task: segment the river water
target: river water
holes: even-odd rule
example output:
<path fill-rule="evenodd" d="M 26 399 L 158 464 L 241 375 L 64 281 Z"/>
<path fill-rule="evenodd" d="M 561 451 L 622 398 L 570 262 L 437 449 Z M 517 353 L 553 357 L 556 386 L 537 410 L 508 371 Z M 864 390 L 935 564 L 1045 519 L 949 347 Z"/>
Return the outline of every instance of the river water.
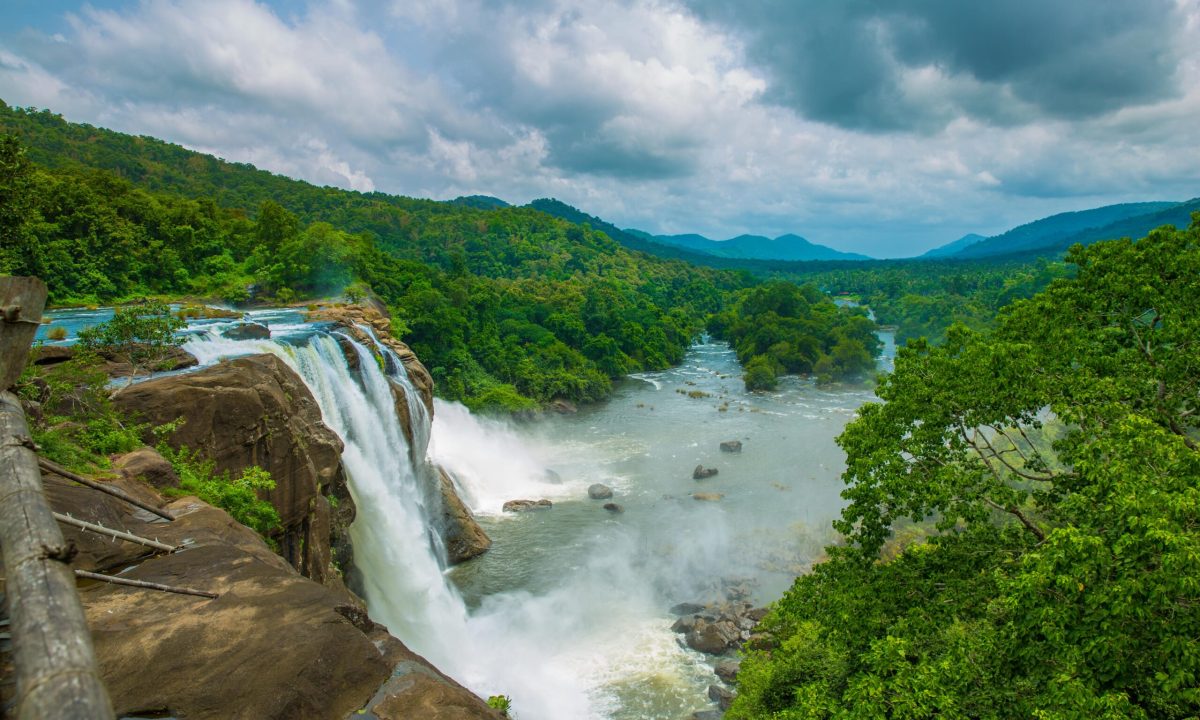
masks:
<path fill-rule="evenodd" d="M 833 440 L 861 404 L 875 398 L 869 386 L 817 387 L 810 379 L 785 378 L 775 393 L 745 393 L 736 357 L 724 342 L 694 345 L 679 368 L 637 375 L 618 383 L 611 399 L 567 415 L 517 425 L 474 418 L 460 406 L 438 402 L 430 454 L 458 475 L 466 497 L 495 544 L 489 552 L 448 572 L 481 628 L 502 642 L 519 625 L 519 642 L 512 647 L 514 663 L 550 664 L 585 689 L 592 718 L 675 720 L 709 707 L 705 689 L 716 681 L 707 657 L 679 646 L 667 608 L 678 602 L 708 599 L 721 579 L 747 579 L 757 603 L 775 600 L 833 539 L 830 523 L 841 510 L 843 454 Z M 522 696 L 516 689 L 495 688 L 510 693 L 520 718 L 555 718 L 553 699 Z M 553 500 L 553 509 L 516 514 L 499 511 L 504 500 L 543 497 Z M 586 495 L 588 485 L 599 482 L 610 486 L 624 513 L 612 514 Z M 881 369 L 888 369 L 895 351 L 890 334 L 886 334 Z M 698 481 L 691 478 L 696 465 L 718 469 L 716 477 Z M 741 453 L 720 452 L 719 443 L 740 439 Z M 546 467 L 562 478 L 557 486 L 538 477 Z M 721 494 L 720 501 L 698 501 L 691 496 L 698 492 Z"/>
<path fill-rule="evenodd" d="M 256 311 L 250 317 L 273 327 L 272 341 L 228 341 L 218 335 L 225 321 L 193 323 L 188 348 L 206 364 L 237 354 L 272 351 L 292 365 L 314 392 L 327 423 L 347 442 L 344 458 L 360 514 L 352 531 L 372 617 L 480 695 L 509 694 L 519 720 L 678 720 L 710 706 L 711 659 L 681 646 L 667 609 L 676 602 L 708 600 L 724 580 L 745 584 L 758 604 L 776 599 L 833 538 L 830 523 L 841 509 L 843 455 L 833 440 L 861 404 L 874 398 L 869 386 L 818 387 L 810 380 L 787 377 L 773 393 L 745 393 L 735 355 L 723 342 L 695 344 L 679 367 L 621 380 L 610 399 L 570 414 L 517 423 L 473 416 L 460 405 L 436 401 L 428 455 L 454 473 L 460 492 L 494 542 L 489 553 L 445 571 L 426 541 L 429 518 L 419 503 L 417 472 L 409 464 L 382 374 L 374 362 L 361 362 L 362 373 L 350 372 L 332 339 L 304 323 L 293 311 Z M 613 514 L 586 494 L 591 483 L 608 484 L 623 512 Z M 505 500 L 552 499 L 552 509 L 523 513 L 502 513 Z M 62 317 L 70 332 L 107 317 L 103 311 Z M 889 334 L 880 334 L 886 344 L 880 369 L 888 369 L 895 351 Z M 716 477 L 691 479 L 696 465 L 718 469 Z M 719 443 L 740 439 L 741 453 L 721 453 Z M 712 493 L 720 499 L 696 500 L 693 493 Z"/>

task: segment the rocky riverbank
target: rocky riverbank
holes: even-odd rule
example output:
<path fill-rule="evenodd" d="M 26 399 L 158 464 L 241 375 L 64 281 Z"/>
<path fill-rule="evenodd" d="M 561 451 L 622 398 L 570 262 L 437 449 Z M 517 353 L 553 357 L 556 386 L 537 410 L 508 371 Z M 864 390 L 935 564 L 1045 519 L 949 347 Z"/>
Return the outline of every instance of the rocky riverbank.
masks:
<path fill-rule="evenodd" d="M 766 608 L 756 606 L 747 600 L 752 593 L 748 581 L 723 581 L 714 589 L 707 602 L 686 602 L 675 605 L 669 611 L 678 618 L 670 628 L 680 635 L 680 643 L 692 649 L 712 656 L 714 681 L 708 688 L 708 697 L 717 706 L 716 710 L 699 711 L 692 716 L 697 720 L 715 720 L 729 707 L 735 697 L 734 688 L 740 664 L 738 656 L 743 647 L 754 649 L 769 649 L 773 641 L 768 635 L 757 632 L 758 624 L 768 612 Z"/>

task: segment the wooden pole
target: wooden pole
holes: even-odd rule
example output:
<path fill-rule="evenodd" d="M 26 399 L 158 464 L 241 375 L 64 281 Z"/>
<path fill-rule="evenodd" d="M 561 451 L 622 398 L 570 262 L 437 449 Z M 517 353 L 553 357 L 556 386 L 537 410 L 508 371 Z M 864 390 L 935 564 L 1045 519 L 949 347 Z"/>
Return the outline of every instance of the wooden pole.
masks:
<path fill-rule="evenodd" d="M 70 552 L 44 498 L 36 457 L 21 405 L 15 395 L 7 391 L 20 377 L 45 304 L 47 288 L 38 278 L 0 277 L 0 542 L 5 568 L 5 599 L 9 616 L 16 678 L 16 715 L 19 720 L 65 720 L 69 718 L 112 720 L 114 712 L 98 671 L 91 639 L 68 560 Z"/>
<path fill-rule="evenodd" d="M 75 578 L 68 564 L 70 552 L 43 496 L 40 473 L 21 406 L 15 395 L 5 390 L 0 393 L 0 543 L 7 575 L 5 593 L 11 625 L 13 653 L 17 679 L 17 720 L 113 719 L 114 713 L 96 665 L 91 637 L 75 586 Z"/>
<path fill-rule="evenodd" d="M 82 570 L 75 570 L 75 575 L 80 578 L 84 578 L 114 584 L 172 593 L 196 596 L 214 599 L 220 596 L 216 593 L 179 587 L 127 578 L 100 574 Z"/>
<path fill-rule="evenodd" d="M 78 483 L 120 499 L 170 521 L 176 519 L 170 513 L 135 498 L 126 493 L 119 488 L 92 480 L 67 469 L 45 458 L 38 457 L 37 462 L 42 469 L 61 476 Z"/>
<path fill-rule="evenodd" d="M 1 276 L 0 281 L 0 390 L 6 390 L 15 384 L 24 368 L 29 349 L 39 327 L 48 289 L 41 280 L 35 277 L 23 277 Z"/>
<path fill-rule="evenodd" d="M 55 512 L 53 516 L 57 521 L 98 534 L 104 535 L 153 548 L 164 552 L 171 553 L 176 551 L 180 548 L 126 532 L 114 529 L 95 523 L 88 522 Z"/>

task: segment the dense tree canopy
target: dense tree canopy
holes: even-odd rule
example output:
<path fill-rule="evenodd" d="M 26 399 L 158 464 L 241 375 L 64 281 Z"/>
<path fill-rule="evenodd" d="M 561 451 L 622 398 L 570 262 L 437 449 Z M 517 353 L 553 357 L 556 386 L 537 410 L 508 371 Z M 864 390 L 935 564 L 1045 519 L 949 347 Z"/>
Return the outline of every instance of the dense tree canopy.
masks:
<path fill-rule="evenodd" d="M 1200 428 L 1197 418 L 1200 327 L 1200 222 L 1198 215 L 1189 230 L 1159 229 L 1140 242 L 1113 241 L 1071 250 L 1077 277 L 1057 280 L 1040 294 L 1005 308 L 992 332 L 953 327 L 941 347 L 918 341 L 899 351 L 895 373 L 880 383 L 881 404 L 866 405 L 838 441 L 848 453 L 846 508 L 838 527 L 848 541 L 788 592 L 767 620 L 781 647 L 749 656 L 739 681 L 742 693 L 729 716 L 737 718 L 1059 717 L 1186 718 L 1200 713 Z M 905 547 L 893 560 L 880 561 L 880 550 L 912 522 L 933 525 L 930 541 Z"/>
<path fill-rule="evenodd" d="M 824 379 L 859 378 L 874 368 L 882 345 L 875 334 L 876 326 L 859 307 L 840 307 L 812 285 L 800 286 L 790 282 L 775 280 L 738 292 L 725 311 L 710 318 L 709 327 L 716 336 L 728 339 L 746 368 L 746 385 L 749 390 L 772 389 L 781 374 L 815 374 Z"/>
<path fill-rule="evenodd" d="M 150 138 L 137 138 L 70 123 L 53 114 L 0 106 L 0 129 L 11 133 L 0 147 L 1 232 L 14 239 L 0 248 L 0 271 L 44 277 L 54 304 L 108 304 L 146 295 L 218 297 L 230 302 L 295 302 L 309 298 L 373 292 L 393 310 L 396 330 L 431 369 L 441 395 L 480 408 L 522 409 L 557 398 L 593 400 L 608 394 L 614 376 L 677 364 L 710 315 L 723 309 L 731 293 L 758 282 L 747 273 L 718 270 L 629 251 L 602 232 L 527 208 L 479 207 L 317 187 L 200 155 Z M 863 359 L 862 349 L 838 341 L 871 326 L 864 318 L 850 318 L 811 290 L 779 319 L 780 339 L 814 349 L 810 362 L 772 365 L 773 372 L 810 372 L 818 361 L 831 377 Z M 776 283 L 776 291 L 801 293 L 794 285 Z"/>

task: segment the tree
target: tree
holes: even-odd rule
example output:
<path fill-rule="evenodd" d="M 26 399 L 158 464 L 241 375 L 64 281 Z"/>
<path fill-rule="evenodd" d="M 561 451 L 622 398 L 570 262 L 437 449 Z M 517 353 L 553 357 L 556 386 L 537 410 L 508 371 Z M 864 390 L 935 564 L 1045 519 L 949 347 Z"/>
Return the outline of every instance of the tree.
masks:
<path fill-rule="evenodd" d="M 0 275 L 24 271 L 21 250 L 26 246 L 26 233 L 24 227 L 29 219 L 33 205 L 30 190 L 32 167 L 16 137 L 11 135 L 0 135 Z"/>
<path fill-rule="evenodd" d="M 147 301 L 141 304 L 117 308 L 109 321 L 83 330 L 79 335 L 79 344 L 87 350 L 128 362 L 130 366 L 129 383 L 138 372 L 155 370 L 182 341 L 175 333 L 186 325 L 185 321 L 173 314 L 168 306 L 159 301 Z"/>
<path fill-rule="evenodd" d="M 1111 241 L 1069 251 L 1077 277 L 1057 280 L 1040 294 L 1005 308 L 992 332 L 953 326 L 940 347 L 918 340 L 899 350 L 895 371 L 876 390 L 885 403 L 866 405 L 838 440 L 847 453 L 847 507 L 836 526 L 847 538 L 811 575 L 800 577 L 764 623 L 780 644 L 772 653 L 751 653 L 740 674 L 741 694 L 728 715 L 732 718 L 869 717 L 1038 717 L 1189 718 L 1200 713 L 1200 430 L 1197 418 L 1200 283 L 1200 214 L 1188 229 L 1161 228 L 1138 242 Z M 897 547 L 899 530 L 914 524 L 932 534 L 927 542 Z"/>

